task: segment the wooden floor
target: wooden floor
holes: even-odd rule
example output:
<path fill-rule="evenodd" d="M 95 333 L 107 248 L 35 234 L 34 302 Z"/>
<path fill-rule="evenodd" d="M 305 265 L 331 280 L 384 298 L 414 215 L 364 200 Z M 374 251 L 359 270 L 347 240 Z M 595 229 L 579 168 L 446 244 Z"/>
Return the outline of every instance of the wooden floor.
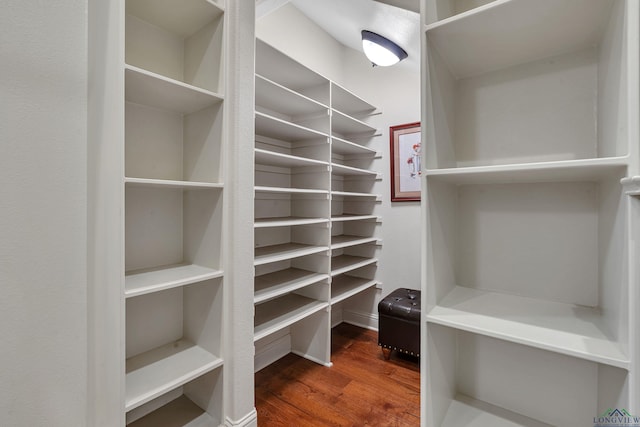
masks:
<path fill-rule="evenodd" d="M 327 368 L 295 355 L 290 354 L 255 374 L 258 427 L 282 426 L 287 427 L 320 426 L 419 426 L 420 402 L 419 360 L 392 353 L 390 361 L 385 361 L 377 344 L 377 332 L 364 329 L 343 323 L 334 328 L 332 334 L 332 368 Z"/>

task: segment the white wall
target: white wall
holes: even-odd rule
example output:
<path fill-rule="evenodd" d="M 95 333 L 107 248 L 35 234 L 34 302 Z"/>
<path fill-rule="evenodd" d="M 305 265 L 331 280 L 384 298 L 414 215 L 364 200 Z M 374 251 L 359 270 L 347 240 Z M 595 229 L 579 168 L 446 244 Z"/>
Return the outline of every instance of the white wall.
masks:
<path fill-rule="evenodd" d="M 0 263 L 0 337 L 0 424 L 4 426 L 82 426 L 86 424 L 87 338 L 86 303 L 86 118 L 87 0 L 35 1 L 7 0 L 2 3 L 0 18 L 0 115 L 2 121 L 0 127 Z"/>
<path fill-rule="evenodd" d="M 389 126 L 420 121 L 420 70 L 410 70 L 399 67 L 373 67 L 363 54 L 339 43 L 290 4 L 258 20 L 256 28 L 257 36 L 307 66 L 342 85 L 378 107 L 383 113 L 375 122 L 382 135 L 375 141 L 375 147 L 383 152 L 383 158 L 375 162 L 372 168 L 383 173 L 383 180 L 377 184 L 375 192 L 383 195 L 383 201 L 377 210 L 383 221 L 380 237 L 384 240 L 378 270 L 378 277 L 383 283 L 382 290 L 369 292 L 365 297 L 360 296 L 348 304 L 348 309 L 371 314 L 377 314 L 377 301 L 398 287 L 420 288 L 420 202 L 390 202 Z"/>

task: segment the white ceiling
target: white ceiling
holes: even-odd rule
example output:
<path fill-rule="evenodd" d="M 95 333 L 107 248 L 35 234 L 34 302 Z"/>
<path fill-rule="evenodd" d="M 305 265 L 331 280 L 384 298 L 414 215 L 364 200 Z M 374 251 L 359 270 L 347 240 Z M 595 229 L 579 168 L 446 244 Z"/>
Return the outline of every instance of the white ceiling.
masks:
<path fill-rule="evenodd" d="M 419 32 L 420 20 L 417 10 L 418 0 L 382 0 L 378 1 L 370 0 L 257 0 L 256 9 L 257 17 L 261 17 L 288 3 L 292 3 L 299 10 L 343 45 L 362 52 L 361 31 L 365 29 L 379 34 L 393 41 L 402 47 L 408 54 L 408 58 L 395 66 L 402 67 L 409 67 L 417 71 L 419 70 L 420 42 Z"/>

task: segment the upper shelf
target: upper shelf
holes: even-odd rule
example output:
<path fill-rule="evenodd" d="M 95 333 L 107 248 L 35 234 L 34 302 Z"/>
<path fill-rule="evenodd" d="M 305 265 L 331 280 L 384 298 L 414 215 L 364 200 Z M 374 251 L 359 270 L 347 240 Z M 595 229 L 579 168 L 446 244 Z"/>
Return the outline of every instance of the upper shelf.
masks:
<path fill-rule="evenodd" d="M 195 181 L 183 181 L 173 180 L 151 179 L 143 178 L 125 177 L 125 183 L 129 186 L 174 189 L 193 190 L 204 189 L 202 190 L 211 189 L 221 189 L 225 186 L 220 183 L 215 183 Z"/>
<path fill-rule="evenodd" d="M 255 79 L 255 101 L 256 105 L 271 110 L 294 117 L 299 116 L 304 116 L 316 114 L 327 114 L 328 108 L 327 106 L 299 93 L 293 91 L 266 78 L 256 74 Z"/>
<path fill-rule="evenodd" d="M 427 314 L 427 321 L 438 324 L 559 353 L 625 369 L 629 367 L 629 357 L 625 355 L 618 343 L 603 332 L 607 330 L 597 310 L 586 307 L 540 300 L 492 292 L 480 291 L 462 287 L 457 287 Z"/>
<path fill-rule="evenodd" d="M 371 177 L 377 177 L 378 173 L 374 171 L 342 165 L 337 163 L 331 163 L 331 170 L 332 174 L 336 175 L 347 176 L 355 175 Z"/>
<path fill-rule="evenodd" d="M 331 85 L 331 103 L 333 108 L 343 113 L 350 115 L 355 115 L 360 116 L 370 114 L 376 110 L 376 107 L 348 90 L 332 82 Z"/>
<path fill-rule="evenodd" d="M 378 155 L 378 152 L 375 150 L 360 144 L 355 143 L 344 139 L 333 136 L 331 139 L 332 153 L 343 155 L 356 155 L 369 156 L 373 157 Z"/>
<path fill-rule="evenodd" d="M 304 256 L 328 251 L 329 248 L 325 246 L 317 246 L 295 243 L 284 243 L 275 245 L 259 247 L 254 249 L 254 266 L 281 261 L 284 261 Z"/>
<path fill-rule="evenodd" d="M 126 12 L 152 24 L 184 38 L 188 37 L 213 20 L 220 16 L 224 12 L 224 8 L 212 1 L 206 0 L 182 0 L 178 1 L 172 0 L 126 0 Z"/>
<path fill-rule="evenodd" d="M 609 17 L 612 4 L 618 0 L 535 0 L 495 1 L 487 5 L 426 26 L 428 46 L 437 50 L 456 79 L 480 74 L 543 58 L 557 55 L 598 44 Z"/>
<path fill-rule="evenodd" d="M 376 132 L 376 128 L 360 120 L 354 118 L 334 109 L 332 111 L 332 132 L 336 132 L 341 135 L 350 135 L 357 134 L 371 135 Z"/>
<path fill-rule="evenodd" d="M 216 93 L 136 67 L 129 65 L 125 65 L 125 95 L 127 101 L 171 111 L 188 114 L 216 104 L 222 101 L 223 97 Z"/>
<path fill-rule="evenodd" d="M 327 134 L 274 117 L 257 111 L 255 113 L 255 128 L 256 134 L 266 136 L 272 138 L 291 142 L 314 139 L 324 138 L 328 138 Z"/>
<path fill-rule="evenodd" d="M 256 148 L 254 152 L 255 154 L 255 163 L 258 164 L 275 166 L 280 167 L 296 167 L 319 166 L 328 166 L 327 162 L 296 156 L 285 154 L 275 152 Z"/>
<path fill-rule="evenodd" d="M 269 45 L 260 39 L 256 39 L 256 73 L 270 80 L 299 93 L 307 93 L 308 89 L 320 86 L 326 86 L 326 93 L 324 96 L 312 97 L 318 101 L 327 103 L 329 98 L 329 80 L 312 70 L 302 65 L 288 56 Z"/>

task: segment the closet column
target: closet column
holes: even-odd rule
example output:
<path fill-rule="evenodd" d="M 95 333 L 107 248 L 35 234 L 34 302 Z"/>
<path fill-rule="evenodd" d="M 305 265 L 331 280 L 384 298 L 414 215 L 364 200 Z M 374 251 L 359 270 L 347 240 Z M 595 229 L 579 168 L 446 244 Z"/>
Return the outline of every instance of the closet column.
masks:
<path fill-rule="evenodd" d="M 224 205 L 228 228 L 224 230 L 225 264 L 227 275 L 227 286 L 225 290 L 224 343 L 225 373 L 224 384 L 225 426 L 257 426 L 257 416 L 254 406 L 254 382 L 253 371 L 254 357 L 253 334 L 253 232 L 253 197 L 254 175 L 253 166 L 254 112 L 254 65 L 255 1 L 227 0 L 226 25 L 228 29 L 226 71 L 228 85 L 226 113 L 228 117 L 227 139 L 229 149 L 225 152 L 226 182 L 225 201 Z"/>

